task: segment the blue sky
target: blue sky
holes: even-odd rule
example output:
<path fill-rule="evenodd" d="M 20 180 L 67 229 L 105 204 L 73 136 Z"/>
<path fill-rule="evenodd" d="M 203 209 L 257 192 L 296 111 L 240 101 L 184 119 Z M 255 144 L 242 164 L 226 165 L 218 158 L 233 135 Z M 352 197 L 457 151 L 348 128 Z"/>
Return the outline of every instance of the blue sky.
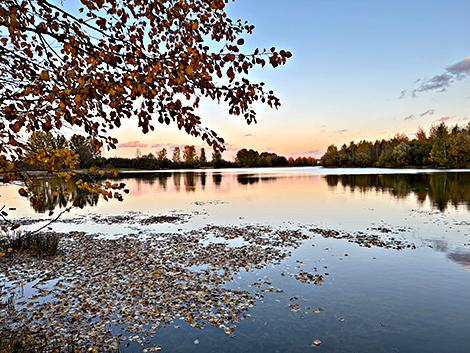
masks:
<path fill-rule="evenodd" d="M 391 137 L 398 132 L 413 135 L 420 125 L 426 130 L 432 125 L 445 120 L 448 125 L 467 124 L 470 117 L 470 49 L 468 45 L 470 36 L 470 1 L 383 1 L 249 0 L 237 0 L 227 5 L 227 13 L 233 19 L 247 20 L 256 26 L 253 36 L 245 36 L 245 52 L 251 52 L 255 47 L 285 49 L 291 51 L 293 56 L 284 67 L 256 69 L 250 76 L 254 79 L 265 82 L 281 100 L 282 106 L 276 111 L 262 105 L 255 105 L 258 115 L 258 124 L 247 126 L 240 117 L 229 116 L 225 105 L 203 104 L 200 113 L 204 124 L 215 130 L 226 139 L 228 151 L 223 156 L 229 160 L 236 150 L 246 147 L 262 151 L 269 150 L 285 156 L 311 155 L 319 157 L 329 144 L 341 145 L 350 141 L 371 140 Z M 132 141 L 138 141 L 134 146 L 140 146 L 143 153 L 154 152 L 162 147 L 170 148 L 175 145 L 193 144 L 203 146 L 199 140 L 187 136 L 173 125 L 169 127 L 156 126 L 156 132 L 146 135 L 139 134 L 137 129 L 131 133 L 129 129 L 122 129 L 115 134 L 123 146 Z M 135 147 L 127 147 L 105 154 L 134 156 Z"/>

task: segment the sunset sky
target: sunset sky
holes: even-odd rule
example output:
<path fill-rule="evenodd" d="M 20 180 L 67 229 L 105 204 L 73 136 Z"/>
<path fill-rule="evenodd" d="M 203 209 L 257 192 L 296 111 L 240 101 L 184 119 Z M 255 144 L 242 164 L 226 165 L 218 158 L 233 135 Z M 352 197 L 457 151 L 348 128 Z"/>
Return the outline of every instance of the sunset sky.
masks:
<path fill-rule="evenodd" d="M 413 136 L 420 125 L 427 131 L 431 125 L 444 121 L 449 125 L 466 125 L 470 116 L 470 19 L 470 2 L 466 0 L 413 1 L 403 0 L 388 1 L 314 0 L 237 0 L 227 6 L 227 13 L 233 19 L 247 20 L 256 26 L 253 36 L 245 36 L 244 52 L 252 52 L 256 47 L 284 49 L 292 52 L 293 56 L 283 67 L 258 69 L 252 72 L 251 79 L 265 82 L 281 100 L 282 107 L 277 111 L 260 104 L 254 106 L 258 114 L 258 124 L 248 126 L 241 117 L 229 116 L 227 106 L 210 103 L 203 104 L 199 112 L 203 123 L 225 138 L 227 150 L 222 156 L 230 161 L 237 149 L 250 148 L 260 151 L 271 151 L 286 156 L 321 156 L 329 144 L 341 145 L 353 141 L 388 138 L 400 131 Z M 113 134 L 119 139 L 120 148 L 105 153 L 106 157 L 119 156 L 134 157 L 137 147 L 144 153 L 154 153 L 164 147 L 171 151 L 175 145 L 182 146 L 188 144 L 206 148 L 206 154 L 210 157 L 210 152 L 200 140 L 188 136 L 173 126 L 156 125 L 156 131 L 144 135 L 137 129 L 135 121 L 131 121 Z"/>

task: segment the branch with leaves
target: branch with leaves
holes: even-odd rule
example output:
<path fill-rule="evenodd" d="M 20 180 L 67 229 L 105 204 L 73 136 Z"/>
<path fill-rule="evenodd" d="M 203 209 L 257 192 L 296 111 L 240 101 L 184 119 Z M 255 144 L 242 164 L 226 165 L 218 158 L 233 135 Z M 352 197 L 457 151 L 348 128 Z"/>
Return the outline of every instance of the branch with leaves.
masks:
<path fill-rule="evenodd" d="M 138 126 L 144 134 L 155 129 L 156 124 L 176 124 L 177 128 L 203 140 L 215 149 L 224 150 L 224 139 L 202 124 L 202 118 L 196 114 L 202 100 L 226 102 L 230 114 L 241 115 L 248 124 L 257 121 L 253 104 L 258 101 L 277 109 L 281 103 L 272 90 L 266 90 L 263 82 L 255 83 L 248 79 L 250 71 L 257 66 L 270 65 L 274 68 L 285 63 L 292 54 L 288 51 L 271 48 L 243 54 L 244 36 L 253 33 L 254 26 L 240 20 L 233 21 L 224 10 L 229 0 L 153 0 L 143 2 L 139 0 L 80 0 L 82 7 L 73 13 L 46 0 L 2 0 L 0 4 L 0 172 L 5 183 L 19 177 L 20 165 L 25 159 L 45 162 L 47 152 L 39 150 L 30 154 L 23 136 L 39 131 L 59 133 L 64 127 L 79 128 L 91 137 L 91 142 L 97 151 L 104 145 L 114 149 L 118 141 L 110 134 L 125 119 L 135 119 Z M 73 171 L 76 166 L 74 158 L 63 150 L 58 157 Z"/>

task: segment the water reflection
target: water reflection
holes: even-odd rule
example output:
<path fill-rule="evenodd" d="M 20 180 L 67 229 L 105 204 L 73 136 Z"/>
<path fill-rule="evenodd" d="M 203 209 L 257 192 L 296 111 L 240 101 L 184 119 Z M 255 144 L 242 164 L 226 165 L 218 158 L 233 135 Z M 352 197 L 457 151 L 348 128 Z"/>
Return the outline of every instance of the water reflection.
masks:
<path fill-rule="evenodd" d="M 461 247 L 456 248 L 451 245 L 447 240 L 443 238 L 444 239 L 428 239 L 427 242 L 429 242 L 429 246 L 433 249 L 438 252 L 444 253 L 446 256 L 446 258 L 462 266 L 470 273 L 470 252 L 466 251 L 466 249 Z"/>
<path fill-rule="evenodd" d="M 177 171 L 173 172 L 139 173 L 122 173 L 115 180 L 134 185 L 130 192 L 136 197 L 148 193 L 178 193 L 183 192 L 189 194 L 212 190 L 220 190 L 223 184 L 223 189 L 234 191 L 238 188 L 249 185 L 262 184 L 271 192 L 278 186 L 283 188 L 286 181 L 291 186 L 305 187 L 311 189 L 314 183 L 326 181 L 331 192 L 340 187 L 347 189 L 352 193 L 358 191 L 362 193 L 372 192 L 390 194 L 395 198 L 402 199 L 414 195 L 418 204 L 422 206 L 427 201 L 435 208 L 441 211 L 445 210 L 451 205 L 455 207 L 465 205 L 470 211 L 470 173 L 455 172 L 405 174 L 376 174 L 326 175 L 319 181 L 319 176 L 314 174 L 272 174 L 237 172 L 232 173 L 197 171 Z M 88 206 L 96 206 L 100 197 L 77 189 L 73 179 L 65 183 L 62 179 L 38 179 L 34 185 L 35 191 L 41 191 L 44 196 L 44 202 L 34 207 L 35 211 L 41 213 L 54 210 L 55 207 L 66 207 L 65 191 L 71 193 L 75 199 L 74 205 L 81 208 Z M 52 192 L 59 189 L 59 193 Z"/>
<path fill-rule="evenodd" d="M 422 205 L 428 198 L 432 205 L 441 211 L 446 210 L 449 205 L 456 207 L 460 205 L 464 205 L 470 210 L 470 173 L 446 172 L 442 173 L 416 174 L 354 175 L 326 175 L 325 178 L 328 185 L 333 188 L 337 188 L 339 184 L 344 188 L 349 188 L 352 193 L 358 190 L 361 192 L 386 192 L 397 198 L 406 198 L 411 194 L 415 195 L 417 202 Z"/>
<path fill-rule="evenodd" d="M 68 205 L 68 200 L 71 195 L 74 199 L 73 204 L 74 207 L 83 208 L 87 206 L 96 206 L 100 197 L 98 194 L 93 194 L 85 190 L 78 189 L 75 183 L 76 180 L 72 179 L 65 181 L 60 178 L 47 178 L 36 180 L 30 188 L 36 193 L 41 193 L 44 197 L 42 202 L 29 204 L 38 213 L 44 213 L 48 211 L 53 211 L 56 207 L 63 208 Z"/>
<path fill-rule="evenodd" d="M 220 187 L 222 180 L 222 174 L 220 173 L 213 173 L 212 176 L 213 182 L 216 187 Z"/>
<path fill-rule="evenodd" d="M 245 185 L 258 183 L 260 180 L 261 179 L 257 176 L 253 174 L 241 174 L 237 175 L 237 180 L 239 184 Z"/>

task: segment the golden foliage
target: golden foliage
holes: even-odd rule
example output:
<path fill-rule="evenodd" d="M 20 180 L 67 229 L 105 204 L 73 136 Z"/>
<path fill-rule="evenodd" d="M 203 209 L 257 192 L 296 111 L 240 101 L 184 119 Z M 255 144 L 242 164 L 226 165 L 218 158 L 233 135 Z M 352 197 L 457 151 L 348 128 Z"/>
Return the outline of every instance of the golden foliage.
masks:
<path fill-rule="evenodd" d="M 289 51 L 263 50 L 256 49 L 252 54 L 242 54 L 241 49 L 245 42 L 242 36 L 251 34 L 254 26 L 240 20 L 234 21 L 227 16 L 225 9 L 227 0 L 155 0 L 148 2 L 137 0 L 81 0 L 82 7 L 74 14 L 45 0 L 20 1 L 16 0 L 3 0 L 0 4 L 0 28 L 5 35 L 0 41 L 0 171 L 4 183 L 19 177 L 20 161 L 41 165 L 49 171 L 74 170 L 77 162 L 73 154 L 63 149 L 53 151 L 37 150 L 26 154 L 26 145 L 21 136 L 38 131 L 60 131 L 64 126 L 81 128 L 93 138 L 93 144 L 98 151 L 104 144 L 113 149 L 118 140 L 109 135 L 110 130 L 120 127 L 122 119 L 136 118 L 138 126 L 144 134 L 155 129 L 155 123 L 165 124 L 176 123 L 178 128 L 205 141 L 216 149 L 223 149 L 224 140 L 213 131 L 202 126 L 201 119 L 195 112 L 203 98 L 228 103 L 228 113 L 243 116 L 247 123 L 256 122 L 256 114 L 251 105 L 257 100 L 276 108 L 281 104 L 272 91 L 266 91 L 263 83 L 251 83 L 246 76 L 256 66 L 265 66 L 268 61 L 273 68 L 283 64 L 292 55 Z"/>

